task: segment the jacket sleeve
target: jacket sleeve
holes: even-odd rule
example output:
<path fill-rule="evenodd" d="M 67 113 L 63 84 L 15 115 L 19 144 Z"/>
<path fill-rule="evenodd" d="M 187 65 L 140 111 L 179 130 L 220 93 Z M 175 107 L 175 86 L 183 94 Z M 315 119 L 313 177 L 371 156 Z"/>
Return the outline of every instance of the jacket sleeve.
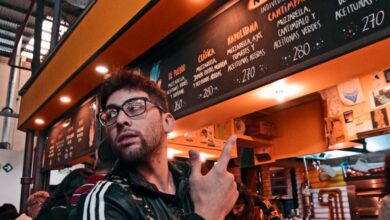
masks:
<path fill-rule="evenodd" d="M 116 220 L 139 219 L 133 215 L 136 213 L 129 211 L 134 209 L 128 201 L 127 196 L 120 186 L 108 181 L 99 181 L 95 186 L 91 192 L 85 195 L 80 198 L 76 208 L 73 210 L 71 212 L 69 220 Z"/>

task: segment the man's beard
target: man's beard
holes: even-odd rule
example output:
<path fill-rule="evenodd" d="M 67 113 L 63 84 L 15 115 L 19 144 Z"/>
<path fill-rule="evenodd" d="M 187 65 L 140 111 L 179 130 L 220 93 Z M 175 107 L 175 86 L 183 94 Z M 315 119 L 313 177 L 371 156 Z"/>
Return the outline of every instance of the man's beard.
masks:
<path fill-rule="evenodd" d="M 152 155 L 159 149 L 160 149 L 161 144 L 162 134 L 161 129 L 156 129 L 151 135 L 151 139 L 150 143 L 147 142 L 145 138 L 140 132 L 136 131 L 135 132 L 137 136 L 140 140 L 140 145 L 139 147 L 128 150 L 124 149 L 118 149 L 119 151 L 119 158 L 123 164 L 135 164 L 145 162 L 147 162 Z M 128 147 L 132 148 L 132 145 Z M 155 131 L 158 130 L 157 132 Z"/>

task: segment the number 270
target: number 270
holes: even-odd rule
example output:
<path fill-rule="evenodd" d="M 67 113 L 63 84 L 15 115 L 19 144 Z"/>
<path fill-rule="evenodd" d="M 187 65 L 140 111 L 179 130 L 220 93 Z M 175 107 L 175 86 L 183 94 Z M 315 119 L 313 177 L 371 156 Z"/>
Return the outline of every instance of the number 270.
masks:
<path fill-rule="evenodd" d="M 383 23 L 385 14 L 383 10 L 380 11 L 376 13 L 372 13 L 362 18 L 363 23 L 364 21 L 364 26 L 362 32 L 364 32 L 379 26 Z"/>

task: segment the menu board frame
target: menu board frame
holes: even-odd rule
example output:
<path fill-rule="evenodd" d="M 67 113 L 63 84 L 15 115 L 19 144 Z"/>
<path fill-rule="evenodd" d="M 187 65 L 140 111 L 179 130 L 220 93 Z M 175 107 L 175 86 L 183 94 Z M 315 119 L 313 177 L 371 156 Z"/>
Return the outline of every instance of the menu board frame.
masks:
<path fill-rule="evenodd" d="M 65 167 L 69 165 L 74 161 L 86 155 L 93 153 L 95 148 L 97 141 L 101 139 L 101 129 L 96 117 L 99 107 L 99 100 L 95 89 L 94 91 L 81 101 L 73 106 L 70 110 L 65 113 L 52 125 L 45 131 L 46 137 L 41 163 L 41 167 L 43 171 Z M 62 146 L 57 146 L 59 144 Z"/>
<path fill-rule="evenodd" d="M 167 75 L 177 70 L 180 76 L 180 60 L 174 68 L 169 62 L 164 63 L 165 59 L 174 62 L 181 59 L 184 66 L 190 69 L 188 63 L 194 62 L 195 56 L 191 57 L 187 54 L 192 50 L 181 49 L 192 43 L 195 44 L 190 40 L 196 41 L 199 33 L 204 29 L 210 30 L 207 26 L 220 16 L 224 16 L 224 13 L 235 7 L 243 2 L 250 2 L 247 0 L 244 1 L 236 1 L 220 7 L 221 9 L 207 17 L 203 14 L 193 19 L 173 33 L 136 60 L 128 64 L 128 67 L 141 67 L 143 73 L 153 79 L 156 65 L 162 70 L 160 74 L 163 88 L 168 91 L 168 99 L 170 103 L 171 112 L 177 119 L 249 91 L 282 78 L 292 75 L 319 64 L 351 52 L 390 36 L 390 29 L 389 20 L 390 14 L 389 3 L 383 1 L 377 4 L 383 4 L 375 7 L 386 7 L 384 22 L 384 28 L 380 30 L 373 29 L 367 36 L 367 33 L 354 39 L 344 33 L 344 39 L 351 38 L 351 42 L 345 43 L 337 42 L 340 39 L 332 39 L 336 42 L 329 42 L 333 47 L 313 55 L 294 63 L 289 64 L 274 72 L 270 72 L 248 83 L 227 89 L 224 92 L 214 96 L 194 101 L 197 97 L 186 97 L 186 94 L 195 93 L 199 96 L 203 96 L 197 93 L 201 90 L 205 91 L 209 87 L 192 88 L 190 85 L 184 93 L 177 96 L 182 95 L 184 102 L 190 102 L 188 105 L 176 112 L 177 98 L 169 98 L 170 93 L 168 88 Z M 190 48 L 199 51 L 195 54 L 198 58 L 203 55 L 198 52 L 203 50 L 204 57 L 212 59 L 214 55 L 219 53 L 217 49 L 201 45 L 197 45 Z M 302 0 L 302 2 L 306 2 L 308 10 L 312 10 L 310 2 L 319 2 L 322 0 Z M 187 72 L 183 71 L 189 77 L 194 75 L 194 67 Z M 214 87 L 221 90 L 222 83 L 216 82 Z M 185 56 L 193 58 L 193 61 L 183 61 Z M 336 25 L 348 27 L 349 24 L 344 22 Z M 334 24 L 330 23 L 326 30 L 331 30 Z M 372 14 L 369 10 L 366 16 L 362 19 L 361 24 L 366 17 Z M 194 81 L 184 80 L 184 82 L 191 85 Z M 328 7 L 338 7 L 334 0 L 333 5 Z M 340 7 L 344 7 L 341 2 L 346 2 L 339 0 Z M 172 86 L 180 88 L 179 83 Z M 164 69 L 164 65 L 171 65 L 171 66 Z M 199 38 L 205 37 L 199 34 Z M 300 46 L 304 45 L 304 43 L 297 45 Z M 280 3 L 285 0 L 279 0 Z M 272 2 L 271 0 L 264 2 Z M 222 75 L 226 74 L 225 71 Z M 217 62 L 221 61 L 217 59 Z M 314 42 L 309 43 L 314 44 Z"/>

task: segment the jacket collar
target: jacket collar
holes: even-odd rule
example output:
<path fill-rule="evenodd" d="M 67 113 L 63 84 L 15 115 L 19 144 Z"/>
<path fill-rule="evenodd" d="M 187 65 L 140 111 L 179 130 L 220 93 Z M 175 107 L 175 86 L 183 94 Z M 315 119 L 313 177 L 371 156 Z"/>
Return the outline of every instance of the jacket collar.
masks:
<path fill-rule="evenodd" d="M 142 194 L 146 193 L 150 195 L 155 193 L 161 194 L 155 185 L 150 183 L 140 174 L 134 169 L 130 168 L 119 161 L 118 160 L 113 169 L 106 179 L 108 180 L 112 179 L 116 179 L 119 177 L 121 180 L 129 185 L 135 193 L 139 193 Z M 168 168 L 172 175 L 176 188 L 176 195 L 181 197 L 188 192 L 188 177 L 190 173 L 190 166 L 186 163 L 178 161 L 169 161 Z"/>

